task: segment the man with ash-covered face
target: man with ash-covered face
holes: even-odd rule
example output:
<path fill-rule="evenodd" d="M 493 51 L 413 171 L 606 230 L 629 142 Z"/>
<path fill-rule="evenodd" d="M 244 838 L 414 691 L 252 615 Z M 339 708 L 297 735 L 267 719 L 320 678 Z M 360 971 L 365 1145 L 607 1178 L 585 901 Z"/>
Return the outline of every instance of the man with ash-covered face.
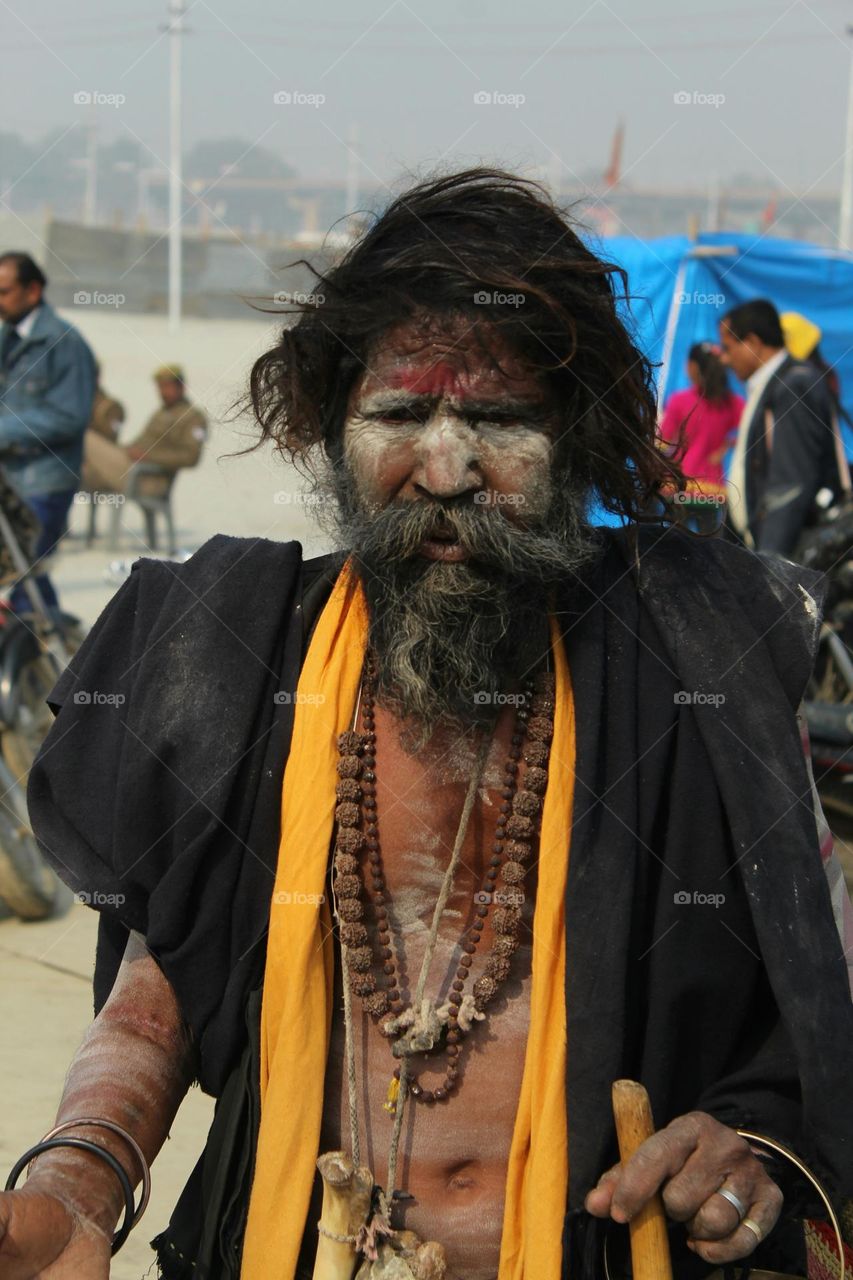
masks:
<path fill-rule="evenodd" d="M 793 1146 L 841 1197 L 853 1190 L 853 1016 L 845 957 L 850 911 L 811 786 L 796 717 L 817 635 L 816 579 L 804 569 L 643 520 L 656 494 L 682 479 L 657 444 L 651 370 L 618 317 L 612 267 L 595 256 L 538 187 L 497 171 L 473 170 L 419 185 L 393 202 L 252 370 L 251 397 L 264 441 L 313 469 L 317 502 L 342 552 L 304 562 L 299 545 L 216 537 L 183 566 L 140 561 L 52 694 L 58 720 L 30 777 L 30 811 L 46 856 L 102 912 L 95 980 L 96 1019 L 69 1074 L 57 1122 L 117 1159 L 132 1183 L 158 1151 L 191 1080 L 220 1100 L 201 1162 L 155 1247 L 162 1275 L 287 1280 L 321 1274 L 517 1280 L 599 1277 L 625 1253 L 625 1222 L 662 1189 L 678 1276 L 702 1276 L 739 1257 L 798 1265 L 797 1197 L 736 1131 L 747 1127 Z M 3 1276 L 104 1276 L 126 1188 L 100 1152 L 75 1147 L 40 1154 L 24 1189 L 0 1196 Z M 650 1092 L 658 1133 L 620 1170 L 609 1091 L 620 1076 L 640 1080 Z M 316 1161 L 328 1182 L 350 1159 L 369 1170 L 359 1215 L 333 1217 Z M 585 514 L 594 495 L 629 522 L 617 533 L 592 530 Z M 89 688 L 125 694 L 119 714 L 74 697 Z"/>

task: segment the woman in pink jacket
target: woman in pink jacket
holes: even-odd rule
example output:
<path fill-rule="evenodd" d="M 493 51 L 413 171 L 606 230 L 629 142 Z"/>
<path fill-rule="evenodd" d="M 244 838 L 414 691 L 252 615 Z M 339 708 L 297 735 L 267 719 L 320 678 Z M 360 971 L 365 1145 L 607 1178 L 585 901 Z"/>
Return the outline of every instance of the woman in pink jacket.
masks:
<path fill-rule="evenodd" d="M 701 492 L 709 495 L 722 493 L 724 482 L 722 459 L 734 440 L 744 405 L 744 399 L 730 390 L 726 371 L 719 358 L 717 348 L 710 341 L 693 344 L 688 354 L 687 369 L 691 384 L 690 388 L 673 393 L 667 401 L 660 424 L 660 435 L 665 444 L 674 446 L 682 442 L 683 451 L 681 462 L 684 473 L 690 481 L 696 481 Z"/>

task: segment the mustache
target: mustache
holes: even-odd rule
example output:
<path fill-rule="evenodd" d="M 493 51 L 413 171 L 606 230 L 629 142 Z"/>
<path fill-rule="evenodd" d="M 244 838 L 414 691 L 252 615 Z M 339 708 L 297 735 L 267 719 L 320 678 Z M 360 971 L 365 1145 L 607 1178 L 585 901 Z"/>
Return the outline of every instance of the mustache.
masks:
<path fill-rule="evenodd" d="M 378 510 L 350 510 L 348 522 L 350 541 L 362 561 L 373 566 L 394 565 L 413 559 L 426 538 L 438 537 L 456 541 L 463 547 L 471 561 L 484 570 L 507 571 L 540 581 L 565 572 L 567 565 L 567 544 L 572 545 L 582 526 L 578 504 L 564 503 L 543 522 L 527 526 L 511 521 L 497 505 L 476 502 L 468 498 L 448 502 L 426 499 L 400 500 Z"/>

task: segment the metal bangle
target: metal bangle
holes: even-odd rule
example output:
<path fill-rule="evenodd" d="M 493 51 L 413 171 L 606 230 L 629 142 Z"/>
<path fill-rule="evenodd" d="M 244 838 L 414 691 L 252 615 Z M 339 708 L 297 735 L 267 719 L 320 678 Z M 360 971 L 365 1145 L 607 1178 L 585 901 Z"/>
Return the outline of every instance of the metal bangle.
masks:
<path fill-rule="evenodd" d="M 844 1280 L 846 1273 L 845 1249 L 839 1220 L 829 1196 L 820 1181 L 804 1162 L 790 1149 L 776 1140 L 748 1129 L 736 1129 L 740 1137 L 790 1161 L 814 1188 L 822 1202 L 833 1230 L 838 1254 L 839 1274 L 840 1280 Z"/>
<path fill-rule="evenodd" d="M 128 1176 L 122 1165 L 109 1151 L 88 1139 L 68 1137 L 57 1137 L 37 1144 L 24 1153 L 15 1164 L 7 1180 L 5 1187 L 6 1192 L 13 1190 L 20 1174 L 36 1157 L 50 1150 L 65 1147 L 87 1151 L 103 1160 L 113 1171 L 119 1179 L 124 1197 L 125 1207 L 125 1215 L 121 1228 L 114 1234 L 110 1253 L 113 1257 L 125 1243 L 133 1225 L 134 1211 L 133 1189 Z"/>
<path fill-rule="evenodd" d="M 139 1163 L 142 1183 L 142 1189 L 140 1201 L 133 1218 L 132 1227 L 137 1226 L 149 1203 L 151 1190 L 151 1178 L 149 1165 L 138 1143 L 126 1130 L 116 1123 L 104 1118 L 85 1117 L 66 1121 L 58 1125 L 43 1137 L 42 1142 L 49 1141 L 57 1135 L 74 1127 L 83 1126 L 101 1127 L 114 1133 L 123 1139 L 134 1153 Z"/>

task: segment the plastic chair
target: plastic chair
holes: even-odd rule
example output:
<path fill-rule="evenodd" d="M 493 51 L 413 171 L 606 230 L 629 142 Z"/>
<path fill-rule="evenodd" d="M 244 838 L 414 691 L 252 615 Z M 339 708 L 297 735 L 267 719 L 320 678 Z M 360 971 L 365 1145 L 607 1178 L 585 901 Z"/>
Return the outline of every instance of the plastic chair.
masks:
<path fill-rule="evenodd" d="M 125 493 L 125 500 L 135 502 L 141 509 L 144 515 L 147 544 L 152 551 L 157 550 L 157 516 L 162 516 L 166 525 L 168 554 L 173 557 L 176 553 L 176 541 L 171 496 L 176 472 L 148 462 L 135 462 L 128 472 Z M 112 551 L 118 548 L 121 519 L 121 504 L 117 503 L 112 507 L 108 548 Z M 140 492 L 140 480 L 149 477 L 157 477 L 167 482 L 163 493 L 155 495 Z M 94 502 L 89 520 L 94 521 Z"/>

